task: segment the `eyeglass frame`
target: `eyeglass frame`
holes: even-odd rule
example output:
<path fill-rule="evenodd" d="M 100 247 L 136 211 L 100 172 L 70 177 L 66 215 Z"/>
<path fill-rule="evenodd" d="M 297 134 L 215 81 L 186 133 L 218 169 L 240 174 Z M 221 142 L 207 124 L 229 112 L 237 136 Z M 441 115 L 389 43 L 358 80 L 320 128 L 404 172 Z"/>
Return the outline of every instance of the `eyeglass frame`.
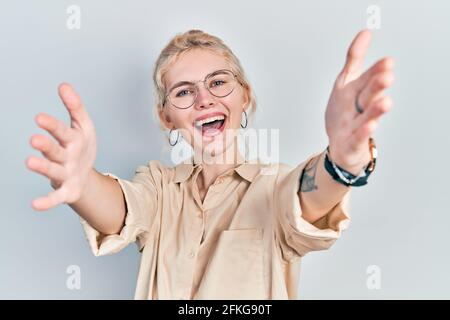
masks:
<path fill-rule="evenodd" d="M 211 94 L 216 97 L 221 98 L 225 97 L 229 95 L 234 91 L 235 87 L 226 95 L 224 96 L 217 96 L 212 93 L 207 87 L 206 84 L 206 80 L 212 75 L 218 72 L 222 71 L 226 71 L 232 74 L 233 75 L 235 80 L 242 86 L 244 86 L 242 82 L 238 80 L 238 75 L 236 74 L 232 71 L 228 69 L 220 69 L 214 71 L 210 73 L 205 76 L 204 80 L 199 80 L 194 82 L 188 81 L 181 81 L 179 85 L 171 89 L 168 94 L 167 93 L 164 97 L 163 108 L 165 105 L 167 100 L 169 100 L 169 101 L 171 105 L 178 109 L 187 109 L 191 107 L 195 104 L 199 90 L 197 86 L 198 81 L 199 82 L 203 82 L 204 85 L 207 91 Z M 177 106 L 171 102 L 169 97 L 169 99 L 168 98 L 172 91 L 182 85 L 187 85 L 185 84 L 190 84 L 194 85 L 195 89 L 195 96 L 191 105 L 185 108 L 181 108 Z"/>

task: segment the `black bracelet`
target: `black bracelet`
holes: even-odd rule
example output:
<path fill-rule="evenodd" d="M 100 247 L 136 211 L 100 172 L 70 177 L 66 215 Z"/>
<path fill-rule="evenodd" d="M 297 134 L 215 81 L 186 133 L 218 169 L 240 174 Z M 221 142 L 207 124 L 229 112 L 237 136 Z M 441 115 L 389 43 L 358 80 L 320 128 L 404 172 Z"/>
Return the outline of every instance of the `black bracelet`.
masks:
<path fill-rule="evenodd" d="M 326 170 L 332 177 L 336 181 L 346 186 L 362 186 L 368 184 L 367 180 L 370 175 L 374 170 L 376 165 L 377 154 L 377 150 L 375 140 L 371 137 L 369 140 L 369 145 L 371 156 L 371 160 L 368 165 L 364 168 L 358 176 L 356 176 L 334 163 L 329 157 L 329 147 L 328 145 L 325 151 L 325 155 L 324 166 Z M 299 183 L 300 181 L 299 192 L 301 188 L 304 171 L 303 171 L 300 177 Z"/>
<path fill-rule="evenodd" d="M 327 151 L 325 155 L 325 162 L 324 160 L 325 167 L 328 173 L 332 176 L 334 180 L 346 186 L 352 186 L 356 187 L 365 185 L 369 182 L 367 180 L 374 169 L 370 170 L 372 162 L 370 163 L 364 168 L 363 173 L 358 176 L 356 176 L 334 163 L 328 158 L 329 147 L 327 147 Z M 373 159 L 374 163 L 377 159 Z"/>

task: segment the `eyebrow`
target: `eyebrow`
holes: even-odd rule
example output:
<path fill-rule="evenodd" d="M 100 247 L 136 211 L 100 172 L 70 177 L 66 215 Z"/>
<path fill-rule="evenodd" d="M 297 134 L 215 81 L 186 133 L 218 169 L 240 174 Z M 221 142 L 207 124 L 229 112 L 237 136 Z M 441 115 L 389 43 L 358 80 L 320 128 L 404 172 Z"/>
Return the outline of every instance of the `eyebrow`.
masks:
<path fill-rule="evenodd" d="M 184 85 L 193 84 L 193 82 L 189 81 L 180 81 L 176 83 L 167 91 L 170 92 L 176 88 Z M 219 69 L 221 70 L 217 70 L 206 75 L 204 79 L 205 79 L 210 76 L 216 75 L 217 74 L 226 73 L 226 69 Z"/>

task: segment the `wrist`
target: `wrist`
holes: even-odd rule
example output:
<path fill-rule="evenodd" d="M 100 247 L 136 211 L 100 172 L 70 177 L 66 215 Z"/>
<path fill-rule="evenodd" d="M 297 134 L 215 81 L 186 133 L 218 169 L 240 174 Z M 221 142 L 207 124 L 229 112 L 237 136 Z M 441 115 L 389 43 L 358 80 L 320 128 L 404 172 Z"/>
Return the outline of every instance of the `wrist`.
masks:
<path fill-rule="evenodd" d="M 371 155 L 370 148 L 367 148 L 367 152 L 362 155 L 358 157 L 354 157 L 350 159 L 346 157 L 339 156 L 330 145 L 328 148 L 328 157 L 330 160 L 341 168 L 352 174 L 356 176 L 360 174 L 365 169 L 372 159 Z"/>
<path fill-rule="evenodd" d="M 347 186 L 361 186 L 367 184 L 367 180 L 370 175 L 373 171 L 375 167 L 377 155 L 377 151 L 374 139 L 370 137 L 369 141 L 370 151 L 370 158 L 369 162 L 365 165 L 359 173 L 355 174 L 349 171 L 337 164 L 331 159 L 330 152 L 330 146 L 327 147 L 325 151 L 325 168 L 335 180 Z M 351 166 L 347 166 L 347 168 Z"/>
<path fill-rule="evenodd" d="M 340 160 L 335 161 L 331 156 L 330 159 L 332 161 L 341 168 L 350 173 L 356 176 L 358 176 L 367 166 L 370 161 L 370 157 L 366 161 L 359 163 L 361 164 L 353 165 L 346 165 L 346 164 L 339 161 Z"/>
<path fill-rule="evenodd" d="M 70 204 L 83 203 L 87 199 L 89 199 L 94 192 L 98 189 L 98 187 L 101 182 L 102 175 L 93 168 L 91 168 L 88 172 L 84 178 L 80 178 L 80 182 L 79 186 L 75 189 L 73 198 Z"/>

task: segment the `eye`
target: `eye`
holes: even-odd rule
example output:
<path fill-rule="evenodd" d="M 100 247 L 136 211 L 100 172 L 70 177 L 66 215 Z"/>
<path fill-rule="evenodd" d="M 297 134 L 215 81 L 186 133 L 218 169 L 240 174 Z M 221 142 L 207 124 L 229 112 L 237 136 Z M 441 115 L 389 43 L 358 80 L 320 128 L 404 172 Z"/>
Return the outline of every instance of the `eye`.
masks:
<path fill-rule="evenodd" d="M 212 80 L 211 86 L 217 86 L 222 84 L 225 83 L 224 81 L 220 80 L 214 80 L 213 82 Z"/>
<path fill-rule="evenodd" d="M 179 90 L 181 91 L 177 92 L 176 97 L 181 97 L 187 94 L 189 94 L 190 90 L 185 89 L 183 90 Z"/>

